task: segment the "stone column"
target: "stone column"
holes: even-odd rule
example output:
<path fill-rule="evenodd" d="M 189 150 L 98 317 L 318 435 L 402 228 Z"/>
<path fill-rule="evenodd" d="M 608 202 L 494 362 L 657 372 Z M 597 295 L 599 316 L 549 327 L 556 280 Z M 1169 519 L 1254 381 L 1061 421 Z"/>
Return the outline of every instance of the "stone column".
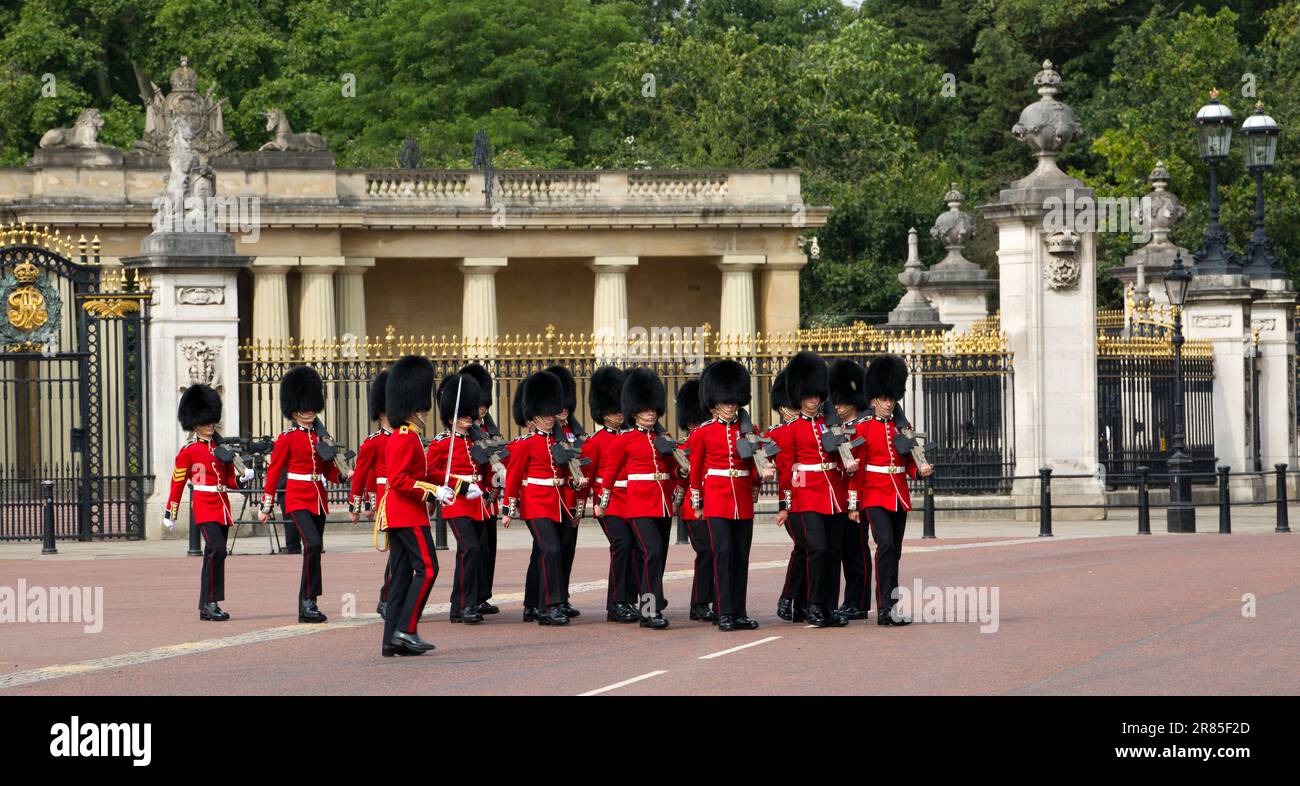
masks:
<path fill-rule="evenodd" d="M 1047 61 L 1034 81 L 1042 98 L 1024 110 L 1012 133 L 1029 145 L 1039 159 L 1037 170 L 999 193 L 999 201 L 980 208 L 998 230 L 999 285 L 1002 327 L 1014 357 L 1016 371 L 1014 389 L 1015 475 L 1034 478 L 1014 482 L 1013 493 L 1021 505 L 1038 500 L 1040 484 L 1037 477 L 1040 468 L 1051 467 L 1056 475 L 1084 475 L 1080 478 L 1055 478 L 1052 483 L 1053 501 L 1086 504 L 1104 503 L 1104 491 L 1096 475 L 1098 462 L 1097 373 L 1096 350 L 1095 234 L 1055 219 L 1073 214 L 1067 202 L 1092 197 L 1092 191 L 1057 167 L 1055 160 L 1062 146 L 1082 134 L 1082 128 L 1070 107 L 1054 99 L 1061 78 Z M 1060 509 L 1053 515 L 1062 518 L 1105 518 L 1104 509 Z M 1017 516 L 1036 517 L 1035 511 L 1020 511 Z"/>
<path fill-rule="evenodd" d="M 593 311 L 593 332 L 596 355 L 601 358 L 611 358 L 620 356 L 625 348 L 629 326 L 626 277 L 627 271 L 639 263 L 638 257 L 632 256 L 594 257 L 589 266 L 595 275 Z"/>
<path fill-rule="evenodd" d="M 287 273 L 299 263 L 297 257 L 257 257 L 250 269 L 253 280 L 253 322 L 251 338 L 255 341 L 278 341 L 290 338 L 287 287 Z"/>
<path fill-rule="evenodd" d="M 301 296 L 299 307 L 299 339 L 306 341 L 330 341 L 338 337 L 334 280 L 335 274 L 344 264 L 344 257 L 302 257 L 300 269 Z"/>
<path fill-rule="evenodd" d="M 343 267 L 339 268 L 336 284 L 337 310 L 337 326 L 341 336 L 355 335 L 357 341 L 363 341 L 368 334 L 366 318 L 364 276 L 375 264 L 375 257 L 345 257 Z"/>
<path fill-rule="evenodd" d="M 742 340 L 751 339 L 757 331 L 757 324 L 754 289 L 753 271 L 766 263 L 766 254 L 751 255 L 723 255 L 718 265 L 722 275 L 720 324 L 718 332 L 720 338 L 736 337 Z"/>
<path fill-rule="evenodd" d="M 1190 339 L 1204 339 L 1211 342 L 1214 360 L 1213 408 L 1214 420 L 1214 447 L 1218 465 L 1229 465 L 1233 472 L 1254 471 L 1254 441 L 1251 387 L 1251 360 L 1248 356 L 1251 340 L 1252 302 L 1255 292 L 1242 274 L 1197 274 L 1188 291 L 1183 317 L 1185 334 Z M 1255 487 L 1250 478 L 1232 478 L 1233 494 L 1253 496 Z"/>
<path fill-rule="evenodd" d="M 1260 447 L 1262 470 L 1271 471 L 1276 463 L 1286 463 L 1291 469 L 1297 466 L 1295 370 L 1296 353 L 1295 318 L 1296 292 L 1288 279 L 1252 279 L 1252 285 L 1264 291 L 1252 304 L 1252 328 L 1258 339 L 1256 347 L 1260 369 L 1259 390 Z"/>
<path fill-rule="evenodd" d="M 788 334 L 792 336 L 798 331 L 800 324 L 800 288 L 799 284 L 800 272 L 807 264 L 807 258 L 801 254 L 769 257 L 759 273 L 762 278 L 762 330 L 765 336 Z"/>
<path fill-rule="evenodd" d="M 508 266 L 508 259 L 504 257 L 463 258 L 457 267 L 463 273 L 462 339 L 484 346 L 498 335 L 497 305 L 495 291 L 495 277 L 498 271 Z"/>

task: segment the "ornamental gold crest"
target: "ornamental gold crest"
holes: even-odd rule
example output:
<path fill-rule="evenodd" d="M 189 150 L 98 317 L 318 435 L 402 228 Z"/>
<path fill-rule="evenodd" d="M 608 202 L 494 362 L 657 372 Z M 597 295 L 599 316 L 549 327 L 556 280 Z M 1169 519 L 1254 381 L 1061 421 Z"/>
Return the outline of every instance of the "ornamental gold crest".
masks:
<path fill-rule="evenodd" d="M 61 302 L 57 291 L 28 255 L 0 279 L 0 300 L 5 316 L 0 322 L 0 347 L 9 352 L 38 351 L 58 335 Z"/>

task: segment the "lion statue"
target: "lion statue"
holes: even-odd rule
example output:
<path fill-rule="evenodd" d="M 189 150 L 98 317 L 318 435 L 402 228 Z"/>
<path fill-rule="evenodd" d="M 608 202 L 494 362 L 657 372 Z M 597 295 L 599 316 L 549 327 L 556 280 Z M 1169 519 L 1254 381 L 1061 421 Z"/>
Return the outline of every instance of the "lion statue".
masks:
<path fill-rule="evenodd" d="M 104 120 L 96 108 L 89 108 L 82 111 L 73 128 L 52 128 L 41 137 L 39 147 L 43 149 L 52 148 L 74 148 L 93 149 L 110 147 L 97 141 L 97 134 L 104 125 Z"/>

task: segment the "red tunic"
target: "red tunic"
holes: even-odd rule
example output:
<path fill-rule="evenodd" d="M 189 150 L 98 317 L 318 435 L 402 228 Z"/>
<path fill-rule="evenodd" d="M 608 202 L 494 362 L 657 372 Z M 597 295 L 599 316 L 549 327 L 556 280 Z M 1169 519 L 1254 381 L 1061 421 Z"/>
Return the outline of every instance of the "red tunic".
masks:
<path fill-rule="evenodd" d="M 753 498 L 756 469 L 752 458 L 742 460 L 737 449 L 737 441 L 741 439 L 739 419 L 728 423 L 717 419 L 710 419 L 693 431 L 689 443 L 689 455 L 691 466 L 689 482 L 692 508 L 699 508 L 702 499 L 703 518 L 752 519 L 754 514 Z"/>
<path fill-rule="evenodd" d="M 617 435 L 603 452 L 599 475 L 607 482 L 612 478 L 627 480 L 624 514 L 626 518 L 672 517 L 672 507 L 674 475 L 667 458 L 654 448 L 655 433 L 638 427 Z M 601 496 L 602 508 L 609 499 L 609 487 Z"/>
<path fill-rule="evenodd" d="M 578 497 L 578 490 L 574 489 L 570 481 L 561 487 L 561 494 L 565 504 L 570 512 L 576 513 Z M 562 423 L 561 428 L 566 441 L 573 444 L 577 439 L 577 435 L 566 423 Z M 561 472 L 564 477 L 570 478 L 567 464 L 560 467 Z"/>
<path fill-rule="evenodd" d="M 238 488 L 241 484 L 231 465 L 216 458 L 213 442 L 196 436 L 178 452 L 172 478 L 167 510 L 172 520 L 176 520 L 179 502 L 187 481 L 191 486 L 191 502 L 196 524 L 217 523 L 227 527 L 234 522 L 225 488 Z"/>
<path fill-rule="evenodd" d="M 560 489 L 567 483 L 565 472 L 555 465 L 550 449 L 555 443 L 550 433 L 535 430 L 530 434 L 518 439 L 510 444 L 510 459 L 507 469 L 505 496 L 508 515 L 525 519 L 548 519 L 558 522 L 563 520 L 563 502 Z"/>
<path fill-rule="evenodd" d="M 316 453 L 318 439 L 313 429 L 296 425 L 277 436 L 266 476 L 262 508 L 269 510 L 274 502 L 281 473 L 289 473 L 285 489 L 285 513 L 303 509 L 322 516 L 329 512 L 324 481 L 339 482 L 339 472 L 334 462 L 323 462 Z"/>
<path fill-rule="evenodd" d="M 892 419 L 887 421 L 871 416 L 857 424 L 856 433 L 866 441 L 860 447 L 859 468 L 853 479 L 858 497 L 858 508 L 881 507 L 891 510 L 911 510 L 910 494 L 907 479 L 917 477 L 917 466 L 910 453 L 900 457 L 895 450 L 893 442 L 898 430 Z"/>
<path fill-rule="evenodd" d="M 813 512 L 825 515 L 845 512 L 847 503 L 847 481 L 838 453 L 827 454 L 822 445 L 822 435 L 826 429 L 823 418 L 819 415 L 814 419 L 802 414 L 781 429 L 788 432 L 789 456 L 786 466 L 789 473 L 788 485 L 791 490 L 791 512 Z M 788 451 L 782 445 L 782 455 Z"/>
<path fill-rule="evenodd" d="M 451 504 L 442 506 L 443 519 L 465 517 L 475 521 L 482 521 L 490 517 L 486 493 L 490 488 L 490 467 L 475 465 L 470 452 L 471 441 L 467 435 L 456 434 L 454 446 L 449 447 L 452 437 L 450 432 L 442 432 L 430 444 L 426 453 L 426 462 L 431 477 L 436 484 L 457 487 L 457 481 L 478 486 L 485 494 L 471 501 L 464 493 L 463 487 Z M 450 478 L 447 473 L 449 453 L 451 458 Z"/>
<path fill-rule="evenodd" d="M 682 495 L 683 503 L 678 511 L 682 521 L 698 521 L 694 511 L 695 503 L 690 496 L 690 476 L 683 477 L 679 467 L 675 467 L 674 478 L 674 493 Z M 698 428 L 689 430 L 682 448 L 687 451 L 689 457 L 694 457 L 693 447 L 695 434 L 698 432 Z"/>
<path fill-rule="evenodd" d="M 426 501 L 430 496 L 435 484 L 426 465 L 425 456 L 418 430 L 404 424 L 387 439 L 385 459 L 388 475 L 387 489 L 380 503 L 381 524 L 388 529 L 427 527 L 429 523 Z"/>
<path fill-rule="evenodd" d="M 367 494 L 373 507 L 377 502 L 382 495 L 387 483 L 386 466 L 386 442 L 392 431 L 382 429 L 366 437 L 358 450 L 354 473 L 351 479 L 350 498 L 351 504 L 359 509 Z"/>
<path fill-rule="evenodd" d="M 584 472 L 590 482 L 585 492 L 588 498 L 600 500 L 606 487 L 610 490 L 609 503 L 605 505 L 606 515 L 624 518 L 626 487 L 625 479 L 622 486 L 617 485 L 618 478 L 608 479 L 598 473 L 605 452 L 621 431 L 602 427 L 585 439 L 582 455 L 590 459 L 590 463 L 584 466 Z"/>

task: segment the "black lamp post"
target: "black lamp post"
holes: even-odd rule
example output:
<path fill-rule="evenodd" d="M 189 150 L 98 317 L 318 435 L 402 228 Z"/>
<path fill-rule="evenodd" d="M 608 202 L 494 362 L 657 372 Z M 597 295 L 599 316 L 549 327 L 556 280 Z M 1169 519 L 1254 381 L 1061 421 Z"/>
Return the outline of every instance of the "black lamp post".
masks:
<path fill-rule="evenodd" d="M 1280 260 L 1275 254 L 1272 242 L 1266 234 L 1264 227 L 1264 194 L 1263 181 L 1264 173 L 1274 165 L 1279 132 L 1279 128 L 1271 117 L 1265 113 L 1261 102 L 1257 102 L 1255 112 L 1246 119 L 1241 128 L 1245 149 L 1245 161 L 1247 169 L 1255 178 L 1256 189 L 1255 212 L 1255 227 L 1245 255 L 1244 272 L 1252 278 L 1286 278 Z"/>
<path fill-rule="evenodd" d="M 1196 529 L 1196 511 L 1191 500 L 1190 476 L 1191 460 L 1185 449 L 1184 376 L 1182 362 L 1182 348 L 1184 341 L 1182 330 L 1182 311 L 1193 273 L 1184 266 L 1179 252 L 1164 279 L 1165 287 L 1173 313 L 1174 380 L 1173 431 L 1167 465 L 1170 478 L 1170 499 L 1167 511 L 1167 531 L 1171 533 L 1194 533 Z"/>
<path fill-rule="evenodd" d="M 1197 275 L 1241 273 L 1241 264 L 1237 256 L 1228 246 L 1228 237 L 1219 221 L 1218 164 L 1227 158 L 1231 142 L 1233 117 L 1229 108 L 1219 102 L 1217 89 L 1210 92 L 1211 100 L 1196 113 L 1195 124 L 1197 128 L 1200 157 L 1208 163 L 1210 170 L 1210 221 L 1204 236 L 1202 248 L 1194 254 Z"/>

